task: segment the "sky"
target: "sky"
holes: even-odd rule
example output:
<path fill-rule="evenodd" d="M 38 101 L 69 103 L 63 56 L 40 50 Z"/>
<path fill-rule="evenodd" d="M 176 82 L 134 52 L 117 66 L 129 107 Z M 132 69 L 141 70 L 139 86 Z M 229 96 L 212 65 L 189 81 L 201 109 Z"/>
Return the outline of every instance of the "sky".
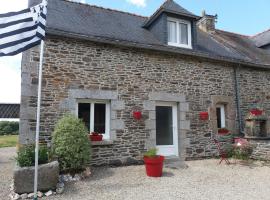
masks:
<path fill-rule="evenodd" d="M 254 35 L 270 28 L 270 14 L 269 10 L 270 6 L 270 0 L 175 0 L 178 4 L 197 15 L 201 16 L 202 10 L 206 10 L 206 14 L 218 15 L 216 28 L 245 35 Z M 20 103 L 20 87 L 21 77 L 20 73 L 21 53 L 20 55 L 9 57 L 0 57 L 0 103 Z M 133 13 L 145 16 L 149 16 L 155 12 L 164 1 L 165 0 L 75 0 L 79 2 L 110 8 Z M 0 0 L 0 13 L 4 13 L 23 9 L 27 7 L 27 0 Z"/>

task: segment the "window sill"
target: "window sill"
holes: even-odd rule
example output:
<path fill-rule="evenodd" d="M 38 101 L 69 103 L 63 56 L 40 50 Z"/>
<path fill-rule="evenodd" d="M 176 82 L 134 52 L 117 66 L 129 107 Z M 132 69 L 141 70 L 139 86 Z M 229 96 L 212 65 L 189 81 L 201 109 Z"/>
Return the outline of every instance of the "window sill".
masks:
<path fill-rule="evenodd" d="M 102 146 L 113 145 L 113 141 L 111 140 L 103 140 L 101 141 L 91 141 L 92 146 Z"/>
<path fill-rule="evenodd" d="M 168 46 L 177 47 L 187 49 L 192 49 L 192 46 L 190 45 L 183 45 L 181 44 L 168 42 Z"/>

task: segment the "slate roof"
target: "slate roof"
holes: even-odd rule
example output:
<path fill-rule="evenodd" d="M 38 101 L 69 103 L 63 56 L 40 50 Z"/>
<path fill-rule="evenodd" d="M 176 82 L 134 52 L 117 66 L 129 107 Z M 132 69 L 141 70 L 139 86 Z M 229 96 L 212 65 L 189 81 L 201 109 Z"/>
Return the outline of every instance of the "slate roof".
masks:
<path fill-rule="evenodd" d="M 0 118 L 19 118 L 20 108 L 20 104 L 6 104 L 0 103 Z"/>
<path fill-rule="evenodd" d="M 143 27 L 147 27 L 158 17 L 160 13 L 165 12 L 176 14 L 188 17 L 192 19 L 199 19 L 200 17 L 195 15 L 189 11 L 182 7 L 178 4 L 176 3 L 172 0 L 166 0 L 154 14 L 146 20 L 143 26 Z"/>
<path fill-rule="evenodd" d="M 167 52 L 180 53 L 186 55 L 191 55 L 218 60 L 244 64 L 249 66 L 266 67 L 270 67 L 269 51 L 267 56 L 266 51 L 258 49 L 251 37 L 225 32 L 226 31 L 217 30 L 211 34 L 203 32 L 198 29 L 198 38 L 197 36 L 198 49 L 194 50 L 172 47 L 162 43 L 149 31 L 143 27 L 144 23 L 150 18 L 140 16 L 133 14 L 95 6 L 67 1 L 68 0 L 49 0 L 48 6 L 47 27 L 47 33 L 55 35 L 77 38 L 100 42 L 139 48 L 150 49 Z M 171 6 L 175 4 L 172 0 L 168 0 L 162 5 L 169 9 L 174 9 L 178 12 L 186 12 L 186 14 L 191 14 L 180 6 Z M 42 0 L 29 0 L 29 6 L 39 3 Z"/>
<path fill-rule="evenodd" d="M 254 40 L 257 47 L 262 47 L 270 44 L 270 29 L 266 31 L 265 31 L 254 36 L 253 37 L 252 39 Z"/>

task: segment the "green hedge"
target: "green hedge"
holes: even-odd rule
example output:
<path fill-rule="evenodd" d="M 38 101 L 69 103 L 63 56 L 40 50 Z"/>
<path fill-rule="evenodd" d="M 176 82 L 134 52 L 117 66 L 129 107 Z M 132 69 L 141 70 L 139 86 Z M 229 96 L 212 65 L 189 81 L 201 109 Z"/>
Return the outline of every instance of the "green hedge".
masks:
<path fill-rule="evenodd" d="M 0 135 L 15 135 L 19 134 L 19 122 L 4 121 L 0 121 Z"/>

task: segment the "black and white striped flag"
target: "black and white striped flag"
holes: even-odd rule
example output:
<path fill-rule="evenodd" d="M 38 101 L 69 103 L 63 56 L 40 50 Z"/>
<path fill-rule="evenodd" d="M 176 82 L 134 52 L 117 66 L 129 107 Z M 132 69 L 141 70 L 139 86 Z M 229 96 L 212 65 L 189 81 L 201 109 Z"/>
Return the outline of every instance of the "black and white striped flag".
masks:
<path fill-rule="evenodd" d="M 40 44 L 41 40 L 43 40 L 45 36 L 45 31 L 47 8 L 47 0 L 43 0 L 43 2 L 33 7 L 23 10 L 16 12 L 12 12 L 4 14 L 0 14 L 0 56 L 8 56 L 15 55 L 24 51 L 32 47 Z"/>

